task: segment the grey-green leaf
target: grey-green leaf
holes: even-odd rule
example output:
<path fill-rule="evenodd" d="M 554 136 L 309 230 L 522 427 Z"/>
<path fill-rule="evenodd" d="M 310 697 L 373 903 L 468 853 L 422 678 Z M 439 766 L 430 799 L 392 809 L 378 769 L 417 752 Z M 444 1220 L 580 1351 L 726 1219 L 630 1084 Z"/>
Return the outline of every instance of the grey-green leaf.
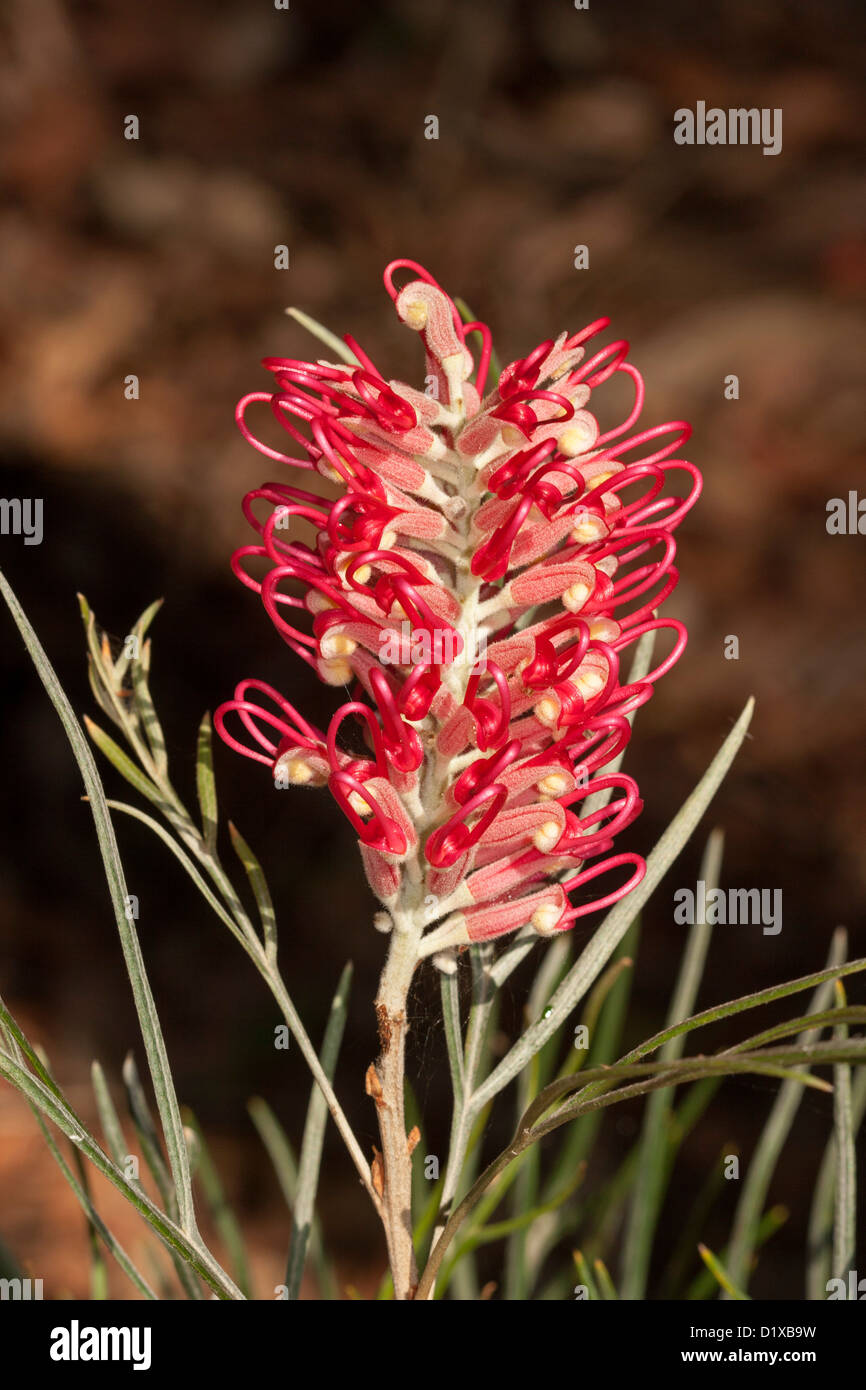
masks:
<path fill-rule="evenodd" d="M 214 854 L 216 850 L 218 822 L 218 811 L 213 764 L 212 726 L 209 714 L 205 713 L 199 727 L 197 742 L 197 755 L 196 772 L 198 800 L 202 818 L 203 838 L 210 853 Z"/>
<path fill-rule="evenodd" d="M 277 934 L 276 919 L 272 899 L 262 867 L 248 844 L 233 824 L 229 821 L 229 830 L 233 847 L 245 870 L 256 900 L 262 924 L 266 954 L 271 965 L 275 965 L 277 957 Z"/>
<path fill-rule="evenodd" d="M 164 806 L 164 800 L 159 790 L 109 735 L 91 720 L 88 716 L 84 716 L 84 724 L 92 740 L 125 780 L 152 803 L 160 807 Z"/>

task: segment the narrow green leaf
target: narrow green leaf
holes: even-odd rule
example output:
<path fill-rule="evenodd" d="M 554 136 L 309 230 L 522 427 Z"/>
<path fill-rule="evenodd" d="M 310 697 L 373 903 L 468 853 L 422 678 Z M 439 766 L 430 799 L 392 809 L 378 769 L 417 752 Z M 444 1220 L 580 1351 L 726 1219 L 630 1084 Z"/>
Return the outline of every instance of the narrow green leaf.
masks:
<path fill-rule="evenodd" d="M 131 629 L 128 635 L 137 638 L 139 655 L 141 658 L 145 635 L 164 602 L 161 598 L 152 602 L 144 611 Z M 120 685 L 126 674 L 131 661 L 136 658 L 131 654 L 127 654 L 128 649 L 124 638 L 123 650 L 114 664 L 114 676 L 116 684 Z M 149 668 L 149 662 L 145 662 L 145 674 Z"/>
<path fill-rule="evenodd" d="M 464 1093 L 464 1047 L 460 1015 L 458 977 L 456 971 L 452 974 L 440 973 L 440 991 L 444 1032 L 451 1076 L 452 1093 L 455 1105 L 462 1105 Z"/>
<path fill-rule="evenodd" d="M 588 1301 L 600 1301 L 599 1291 L 589 1265 L 581 1251 L 575 1249 L 573 1256 L 577 1272 L 579 1283 L 587 1289 Z"/>
<path fill-rule="evenodd" d="M 0 588 L 46 690 L 59 716 L 71 745 L 84 781 L 96 829 L 119 934 L 147 1055 L 179 1203 L 181 1228 L 195 1243 L 200 1239 L 196 1227 L 186 1149 L 183 1138 L 178 1104 L 158 1015 L 148 981 L 136 930 L 126 915 L 127 890 L 110 814 L 92 753 L 63 689 L 34 631 L 4 575 L 0 574 Z"/>
<path fill-rule="evenodd" d="M 486 1195 L 478 1204 L 472 1225 L 449 1261 L 445 1265 L 437 1282 L 437 1298 L 442 1298 L 455 1271 L 471 1252 L 481 1246 L 524 1231 L 546 1216 L 550 1216 L 571 1199 L 582 1183 L 586 1173 L 586 1163 L 580 1164 L 566 1186 L 552 1198 L 514 1216 L 496 1223 L 490 1223 L 489 1217 L 499 1204 L 522 1166 L 519 1160 L 501 1176 L 499 1182 L 491 1185 Z M 524 1163 L 529 1154 L 523 1156 Z"/>
<path fill-rule="evenodd" d="M 636 1181 L 630 1204 L 621 1264 L 622 1297 L 626 1300 L 642 1300 L 645 1296 L 654 1236 L 660 1214 L 668 1177 L 669 1123 L 674 1097 L 672 1088 L 655 1092 L 648 1101 L 644 1116 Z M 697 920 L 691 929 L 667 1018 L 668 1026 L 677 1025 L 692 1013 L 702 978 L 712 930 L 705 920 Z M 709 836 L 698 877 L 705 884 L 707 896 L 718 887 L 724 836 L 717 829 Z M 673 1062 L 682 1055 L 685 1037 L 680 1034 L 667 1042 L 661 1051 L 660 1060 Z"/>
<path fill-rule="evenodd" d="M 91 1248 L 91 1297 L 95 1300 L 105 1300 L 108 1296 L 107 1268 L 99 1246 L 100 1240 L 133 1284 L 146 1299 L 155 1300 L 156 1294 L 119 1242 L 96 1211 L 91 1196 L 81 1153 L 75 1147 L 74 1154 L 79 1172 L 78 1180 L 65 1161 L 41 1114 L 31 1105 L 47 1147 L 76 1198 L 88 1222 Z"/>
<path fill-rule="evenodd" d="M 90 737 L 125 780 L 150 801 L 161 808 L 166 804 L 160 791 L 119 746 L 115 741 L 87 716 L 84 716 L 84 723 Z"/>
<path fill-rule="evenodd" d="M 735 1285 L 730 1276 L 717 1257 L 703 1244 L 699 1244 L 698 1249 L 702 1259 L 720 1286 L 732 1299 L 740 1301 L 749 1301 L 748 1296 L 745 1292 Z"/>
<path fill-rule="evenodd" d="M 828 1025 L 866 1022 L 866 1007 L 853 1006 L 842 1008 L 838 1008 L 807 1014 L 774 1026 L 726 1050 L 722 1055 L 736 1055 L 738 1051 L 752 1050 L 769 1042 L 793 1035 L 805 1029 L 818 1031 Z"/>
<path fill-rule="evenodd" d="M 495 350 L 491 349 L 487 384 L 484 390 L 488 390 L 496 385 L 502 371 L 501 363 Z M 463 323 L 478 322 L 477 318 L 463 298 L 456 297 L 454 301 Z"/>
<path fill-rule="evenodd" d="M 218 808 L 213 767 L 212 728 L 210 715 L 206 712 L 202 719 L 198 732 L 196 773 L 198 800 L 202 818 L 203 837 L 208 850 L 212 854 L 216 852 L 218 821 Z"/>
<path fill-rule="evenodd" d="M 572 1197 L 581 1185 L 585 1176 L 586 1168 L 585 1162 L 579 1168 L 565 1188 L 558 1194 L 529 1210 L 495 1223 L 487 1221 L 487 1211 L 482 1212 L 483 1203 L 479 1203 L 476 1213 L 477 1218 L 465 1240 L 455 1255 L 455 1261 L 466 1247 L 494 1242 L 517 1231 L 524 1230 L 540 1218 L 557 1210 Z M 498 1188 L 506 1182 L 504 1178 L 489 1191 L 497 1204 L 501 1199 Z"/>
<path fill-rule="evenodd" d="M 511 1196 L 511 1210 L 517 1219 L 507 1241 L 504 1264 L 505 1270 L 502 1286 L 502 1299 L 507 1302 L 526 1302 L 529 1298 L 536 1271 L 532 1255 L 532 1244 L 526 1223 L 520 1221 L 520 1216 L 544 1204 L 540 1196 L 542 1170 L 540 1148 L 532 1147 L 519 1167 Z M 529 1024 L 542 1016 L 549 999 L 571 962 L 573 948 L 570 934 L 564 933 L 546 944 L 524 1011 L 525 1022 Z M 553 1036 L 535 1056 L 518 1080 L 516 1091 L 516 1121 L 542 1086 L 549 1081 L 558 1061 L 561 1050 L 561 1039 Z"/>
<path fill-rule="evenodd" d="M 761 1249 L 788 1220 L 789 1214 L 786 1208 L 778 1205 L 769 1209 L 763 1216 L 757 1226 L 754 1236 L 754 1248 L 755 1252 Z M 706 1265 L 685 1292 L 684 1297 L 686 1301 L 705 1301 L 719 1292 L 719 1283 Z M 727 1268 L 728 1249 L 724 1248 L 720 1257 L 721 1263 Z M 722 1294 L 723 1299 L 728 1297 L 723 1289 Z"/>
<path fill-rule="evenodd" d="M 263 929 L 265 949 L 268 961 L 275 966 L 277 957 L 277 932 L 276 919 L 272 900 L 264 873 L 258 860 L 240 833 L 230 821 L 229 828 L 232 845 L 245 870 L 257 904 Z"/>
<path fill-rule="evenodd" d="M 142 643 L 153 621 L 163 605 L 164 600 L 161 597 L 151 602 L 151 603 L 142 613 L 133 626 L 132 633 L 138 637 Z"/>
<path fill-rule="evenodd" d="M 131 662 L 131 668 L 136 710 L 139 716 L 158 775 L 164 777 L 168 768 L 168 762 L 164 734 L 156 713 L 147 678 L 147 673 L 150 663 L 150 641 L 143 643 L 141 657 Z"/>
<path fill-rule="evenodd" d="M 806 1296 L 809 1301 L 823 1301 L 827 1296 L 827 1287 L 832 1271 L 832 1253 L 835 1207 L 835 1188 L 837 1164 L 835 1134 L 831 1134 L 826 1146 L 815 1187 L 808 1228 L 808 1251 Z M 852 1088 L 852 1128 L 855 1139 L 866 1114 L 866 1066 L 858 1069 Z"/>
<path fill-rule="evenodd" d="M 836 1042 L 816 1043 L 788 1049 L 766 1049 L 732 1058 L 726 1053 L 710 1058 L 687 1058 L 669 1069 L 663 1064 L 639 1064 L 632 1069 L 634 1074 L 650 1078 L 610 1090 L 608 1084 L 600 1091 L 597 1085 L 554 1112 L 550 1118 L 538 1121 L 536 1111 L 535 1121 L 526 1133 L 533 1142 L 582 1114 L 664 1086 L 678 1086 L 695 1079 L 710 1076 L 732 1076 L 751 1073 L 778 1077 L 794 1084 L 832 1093 L 832 1084 L 814 1076 L 810 1071 L 795 1068 L 847 1062 L 866 1064 L 866 1037 L 842 1044 Z M 618 1072 L 614 1080 L 625 1079 L 618 1068 L 608 1068 L 607 1073 Z"/>
<path fill-rule="evenodd" d="M 782 1085 L 772 1107 L 758 1144 L 749 1164 L 735 1213 L 727 1259 L 727 1267 L 733 1283 L 747 1291 L 752 1262 L 754 1238 L 777 1162 L 788 1136 L 803 1094 L 803 1088 L 791 1079 Z M 834 989 L 834 971 L 840 976 L 848 970 L 843 965 L 847 947 L 845 931 L 839 930 L 834 935 L 828 958 L 828 970 L 812 996 L 809 1012 L 819 1012 L 831 1005 Z M 810 1029 L 800 1035 L 800 1041 L 807 1047 L 818 1035 L 818 1030 Z"/>
<path fill-rule="evenodd" d="M 571 1047 L 569 1058 L 559 1075 L 568 1076 L 581 1069 L 590 1059 L 593 1064 L 604 1064 L 616 1058 L 628 1005 L 633 958 L 638 942 L 640 922 L 639 917 L 618 948 L 613 961 L 601 975 L 588 996 L 580 1022 L 587 1027 L 590 1045 L 586 1051 Z M 545 1190 L 546 1198 L 559 1189 L 588 1158 L 604 1114 L 599 1111 L 587 1115 L 571 1126 L 562 1137 Z M 580 1207 L 573 1203 L 533 1233 L 533 1275 L 537 1280 L 547 1255 L 559 1239 L 577 1229 Z M 611 1216 L 618 1232 L 623 1222 Z M 631 1190 L 632 1181 L 630 1177 L 623 1190 Z M 615 1195 L 610 1192 L 611 1201 L 616 1201 Z M 593 1203 L 593 1210 L 602 1210 Z"/>
<path fill-rule="evenodd" d="M 104 686 L 92 657 L 88 652 L 87 664 L 88 679 L 91 691 L 95 700 L 104 713 L 115 723 L 119 725 L 116 709 Z"/>
<path fill-rule="evenodd" d="M 297 1163 L 290 1143 L 282 1126 L 269 1105 L 262 1098 L 253 1098 L 248 1103 L 247 1109 L 270 1158 L 287 1206 L 290 1212 L 294 1206 L 297 1184 Z"/>
<path fill-rule="evenodd" d="M 280 1122 L 266 1102 L 260 1098 L 252 1098 L 247 1108 L 271 1161 L 289 1211 L 293 1211 L 298 1186 L 298 1168 L 291 1145 Z M 309 1246 L 319 1288 L 328 1291 L 329 1298 L 334 1295 L 335 1286 L 333 1275 L 325 1255 L 320 1224 L 315 1213 L 312 1219 Z"/>
<path fill-rule="evenodd" d="M 94 691 L 101 690 L 102 694 L 95 695 L 100 705 L 116 724 L 121 724 L 120 715 L 121 703 L 117 691 L 118 684 L 114 676 L 114 668 L 105 638 L 101 641 L 97 629 L 95 617 L 84 596 L 79 593 L 77 597 L 84 627 L 87 645 L 88 669 L 91 687 Z"/>
<path fill-rule="evenodd" d="M 453 1283 L 453 1297 L 459 1301 L 477 1301 L 480 1295 L 480 1287 L 473 1255 L 479 1245 L 485 1243 L 484 1233 L 491 1230 L 490 1217 L 511 1190 L 522 1169 L 530 1158 L 530 1151 L 522 1154 L 500 1174 L 497 1181 L 491 1183 L 475 1207 L 473 1223 L 463 1240 L 439 1275 L 436 1294 L 437 1299 L 441 1299 Z M 499 1224 L 506 1228 L 506 1234 L 523 1228 L 508 1221 Z"/>
<path fill-rule="evenodd" d="M 199 1168 L 202 1156 L 202 1146 L 199 1134 L 189 1123 L 184 1123 L 184 1135 L 188 1153 L 191 1174 L 194 1181 L 199 1175 Z M 182 1114 L 187 1113 L 183 1110 Z"/>
<path fill-rule="evenodd" d="M 129 1053 L 124 1060 L 122 1074 L 131 1116 L 140 1142 L 143 1157 L 153 1177 L 165 1207 L 172 1219 L 177 1219 L 176 1199 L 171 1178 L 160 1148 L 160 1142 L 136 1066 L 133 1054 Z"/>
<path fill-rule="evenodd" d="M 609 1272 L 603 1261 L 598 1257 L 594 1262 L 593 1266 L 601 1299 L 607 1301 L 615 1301 L 620 1299 Z"/>
<path fill-rule="evenodd" d="M 472 981 L 472 1000 L 466 1027 L 463 1063 L 463 1095 L 454 1102 L 448 1154 L 441 1192 L 441 1206 L 431 1243 L 432 1251 L 445 1224 L 447 1214 L 461 1189 L 472 1184 L 480 1161 L 480 1140 L 486 1118 L 486 1108 L 476 1115 L 470 1110 L 467 1095 L 488 1066 L 491 1053 L 491 1043 L 499 1008 L 500 993 L 494 981 L 494 947 L 489 942 L 469 947 Z M 474 1300 L 478 1295 L 479 1287 L 474 1257 L 471 1252 L 458 1264 L 454 1277 L 455 1296 L 462 1300 Z"/>
<path fill-rule="evenodd" d="M 200 1184 L 213 1220 L 228 1252 L 233 1275 L 245 1298 L 250 1299 L 252 1295 L 252 1287 L 243 1234 L 235 1212 L 227 1197 L 217 1168 L 198 1119 L 188 1107 L 184 1107 L 183 1118 L 194 1136 L 196 1143 L 197 1162 L 195 1168 L 196 1179 Z"/>
<path fill-rule="evenodd" d="M 90 1253 L 90 1296 L 92 1301 L 105 1301 L 108 1296 L 108 1266 L 103 1253 L 103 1242 L 108 1235 L 110 1249 L 110 1233 L 98 1215 L 93 1205 L 87 1168 L 81 1155 L 73 1145 L 73 1158 L 79 1184 L 87 1205 L 82 1205 L 87 1225 L 88 1244 Z M 36 1115 L 37 1122 L 50 1149 L 53 1139 L 41 1115 Z"/>
<path fill-rule="evenodd" d="M 288 307 L 285 312 L 321 342 L 331 349 L 339 360 L 353 366 L 361 366 L 357 357 L 347 344 L 314 318 L 303 311 L 294 307 Z"/>
<path fill-rule="evenodd" d="M 836 978 L 866 970 L 866 957 L 856 960 L 760 991 L 703 1011 L 680 1024 L 662 1031 L 638 1046 L 620 1060 L 623 1064 L 638 1060 L 656 1050 L 670 1039 L 723 1019 L 751 1009 L 832 981 Z M 729 1055 L 726 1051 L 718 1056 Z M 736 1049 L 729 1049 L 733 1055 Z"/>
<path fill-rule="evenodd" d="M 72 1139 L 94 1165 L 135 1207 L 169 1250 L 177 1251 L 186 1261 L 222 1299 L 241 1299 L 241 1293 L 203 1244 L 196 1244 L 143 1193 L 131 1187 L 124 1175 L 108 1157 L 90 1133 L 85 1130 L 64 1098 L 59 1097 L 4 1050 L 0 1048 L 0 1075 L 37 1107 L 66 1137 Z"/>
<path fill-rule="evenodd" d="M 134 1155 L 129 1154 L 119 1117 L 115 1106 L 101 1065 L 95 1059 L 91 1067 L 91 1079 L 101 1124 L 110 1155 L 117 1166 L 125 1171 L 126 1160 Z M 127 1178 L 131 1185 L 141 1187 L 137 1179 Z"/>
<path fill-rule="evenodd" d="M 91 1254 L 91 1298 L 101 1300 L 107 1297 L 107 1269 L 100 1246 L 101 1240 L 133 1283 L 146 1298 L 155 1298 L 153 1292 L 97 1212 L 92 1201 L 87 1173 L 77 1141 L 86 1131 L 76 1115 L 75 1120 L 76 1143 L 72 1146 L 78 1177 L 73 1174 L 48 1128 L 38 1105 L 25 1096 L 49 1151 L 80 1205 L 88 1224 L 88 1237 Z M 65 1104 L 62 1093 L 51 1075 L 47 1058 L 40 1057 L 6 1007 L 0 999 L 0 1031 L 9 1049 L 9 1054 L 20 1067 L 27 1059 L 32 1063 L 43 1086 L 61 1105 Z M 3 1268 L 2 1251 L 0 1247 L 0 1276 L 9 1277 Z"/>
<path fill-rule="evenodd" d="M 793 1071 L 793 1065 L 846 1060 L 855 1052 L 852 1047 L 843 1053 L 837 1048 L 823 1056 L 818 1056 L 819 1046 L 808 1049 L 779 1051 L 769 1050 L 732 1057 L 689 1057 L 678 1063 L 653 1062 L 593 1069 L 584 1076 L 585 1082 L 599 1082 L 603 1090 L 596 1085 L 544 1118 L 545 1114 L 568 1089 L 566 1082 L 557 1082 L 545 1089 L 527 1110 L 521 1123 L 520 1132 L 537 1139 L 602 1103 L 606 1105 L 657 1087 L 644 1085 L 644 1077 L 665 1086 L 677 1086 L 692 1080 L 713 1075 L 728 1076 L 752 1073 L 788 1078 L 826 1093 L 832 1091 L 831 1084 L 806 1072 Z M 620 1081 L 627 1083 L 615 1089 L 610 1088 Z M 866 1046 L 859 1051 L 866 1059 Z M 573 1087 L 578 1079 L 570 1078 Z"/>
<path fill-rule="evenodd" d="M 847 1279 L 848 1273 L 854 1266 L 856 1239 L 856 1160 L 850 1065 L 842 1064 L 834 1068 L 834 1132 L 836 1144 L 836 1170 L 833 1250 L 833 1277 Z M 834 985 L 839 1014 L 847 1013 L 845 990 L 840 980 Z M 843 1043 L 849 1036 L 848 1024 L 842 1023 L 834 1028 L 833 1038 Z"/>
<path fill-rule="evenodd" d="M 30 1043 L 23 1031 L 12 1015 L 1 996 L 0 999 L 0 1029 L 7 1041 L 10 1054 L 22 1063 L 25 1059 L 42 1083 L 57 1097 L 61 1098 L 61 1091 L 42 1057 Z"/>
<path fill-rule="evenodd" d="M 312 1226 L 328 1111 L 324 1096 L 314 1082 L 309 1101 L 300 1154 L 286 1281 L 289 1301 L 298 1298 Z M 329 1081 L 333 1081 L 346 1022 L 353 969 L 350 961 L 344 968 L 332 1001 L 320 1056 L 321 1065 Z"/>
<path fill-rule="evenodd" d="M 138 1137 L 143 1157 L 154 1179 L 167 1214 L 174 1221 L 178 1221 L 178 1200 L 173 1181 L 163 1157 L 157 1132 L 141 1082 L 133 1055 L 129 1052 L 121 1069 L 131 1115 Z M 177 1252 L 171 1251 L 172 1258 L 178 1278 L 188 1297 L 194 1300 L 202 1298 L 201 1289 L 187 1264 Z M 184 1136 L 184 1142 L 189 1162 L 188 1147 Z"/>
<path fill-rule="evenodd" d="M 433 1185 L 429 1196 L 423 1207 L 421 1215 L 413 1231 L 413 1240 L 416 1250 L 420 1251 L 426 1247 L 427 1241 L 434 1228 L 444 1182 L 444 1178 L 440 1177 Z"/>

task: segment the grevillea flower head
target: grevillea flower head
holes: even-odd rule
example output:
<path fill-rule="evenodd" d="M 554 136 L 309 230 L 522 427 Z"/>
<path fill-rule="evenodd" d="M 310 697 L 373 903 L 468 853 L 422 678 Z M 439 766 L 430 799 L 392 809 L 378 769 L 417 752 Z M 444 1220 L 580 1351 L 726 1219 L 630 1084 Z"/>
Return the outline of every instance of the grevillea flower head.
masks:
<path fill-rule="evenodd" d="M 616 837 L 643 809 L 637 784 L 616 768 L 632 731 L 629 717 L 681 655 L 687 637 L 682 623 L 656 614 L 677 583 L 673 531 L 700 495 L 700 473 L 676 454 L 691 433 L 684 421 L 638 429 L 645 388 L 624 341 L 594 346 L 608 319 L 543 342 L 488 385 L 492 335 L 483 323 L 463 323 L 455 304 L 425 270 L 410 260 L 389 265 L 384 280 L 401 322 L 419 335 L 426 355 L 425 391 L 384 377 L 350 335 L 343 362 L 268 358 L 275 389 L 246 395 L 236 413 L 243 435 L 264 455 L 295 470 L 314 471 L 343 490 L 335 502 L 288 481 L 267 482 L 244 498 L 244 512 L 258 538 L 232 557 L 237 578 L 257 593 L 282 640 L 330 686 L 350 688 L 325 731 L 312 726 L 275 688 L 245 679 L 214 717 L 224 742 L 267 767 L 279 785 L 327 786 L 357 835 L 369 883 L 389 915 L 411 912 L 433 928 L 424 939 L 423 954 L 528 928 L 549 936 L 626 895 L 646 872 L 638 854 L 613 852 Z M 652 670 L 631 684 L 621 674 L 623 659 L 642 635 L 664 627 L 674 633 L 672 651 Z M 592 409 L 593 395 L 615 376 L 628 377 L 634 397 L 625 420 L 602 432 Z M 287 455 L 256 438 L 246 421 L 253 405 L 268 407 L 297 450 Z M 313 524 L 315 544 L 292 539 L 294 518 Z M 271 565 L 261 581 L 247 571 L 254 558 Z M 674 474 L 685 480 L 685 490 L 666 491 Z"/>

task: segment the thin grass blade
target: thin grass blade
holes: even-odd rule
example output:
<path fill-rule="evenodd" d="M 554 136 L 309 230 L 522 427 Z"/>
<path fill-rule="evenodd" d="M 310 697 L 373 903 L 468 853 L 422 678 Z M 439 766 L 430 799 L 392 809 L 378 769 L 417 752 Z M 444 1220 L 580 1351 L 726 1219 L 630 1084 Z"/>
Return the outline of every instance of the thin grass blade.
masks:
<path fill-rule="evenodd" d="M 324 1097 L 315 1083 L 311 1093 L 301 1146 L 286 1279 L 289 1300 L 298 1299 L 312 1227 L 328 1110 Z M 342 972 L 331 1006 L 320 1055 L 321 1065 L 329 1080 L 333 1080 L 346 1023 L 353 968 L 349 961 Z"/>

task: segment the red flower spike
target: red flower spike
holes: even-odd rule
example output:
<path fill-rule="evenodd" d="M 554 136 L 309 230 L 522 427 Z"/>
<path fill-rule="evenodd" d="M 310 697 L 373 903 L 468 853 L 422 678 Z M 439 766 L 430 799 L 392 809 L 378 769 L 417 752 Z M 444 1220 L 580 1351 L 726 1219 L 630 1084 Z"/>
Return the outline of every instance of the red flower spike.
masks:
<path fill-rule="evenodd" d="M 646 389 L 625 340 L 588 348 L 610 321 L 600 318 L 578 333 L 548 339 L 505 369 L 482 401 L 493 348 L 485 323 L 463 323 L 455 304 L 423 266 L 401 259 L 386 267 L 385 284 L 400 320 L 422 338 L 427 392 L 386 377 L 349 333 L 352 363 L 266 358 L 274 386 L 245 396 L 236 410 L 240 431 L 263 456 L 341 486 L 336 500 L 280 480 L 249 492 L 242 506 L 257 542 L 239 547 L 231 563 L 242 584 L 257 593 L 283 640 L 329 684 L 351 689 L 323 735 L 265 682 L 244 681 L 214 715 L 215 728 L 229 746 L 294 784 L 327 785 L 358 836 L 369 883 L 386 907 L 447 919 L 431 946 L 493 939 L 528 925 L 547 936 L 623 898 L 645 871 L 639 855 L 614 852 L 615 839 L 639 814 L 643 804 L 633 778 L 604 770 L 623 754 L 632 732 L 628 719 L 683 653 L 684 625 L 656 613 L 678 584 L 674 531 L 700 495 L 701 474 L 677 454 L 691 433 L 682 420 L 640 429 Z M 642 635 L 666 627 L 673 631 L 673 648 L 638 682 L 623 681 L 619 664 Z M 634 394 L 620 422 L 601 433 L 592 407 L 593 394 L 618 375 L 627 378 Z M 251 406 L 267 405 L 299 457 L 259 440 L 245 420 Z M 688 495 L 674 495 L 668 484 L 688 473 Z M 316 533 L 312 547 L 297 538 L 300 524 Z M 585 813 L 588 798 L 599 792 L 607 801 Z M 612 890 L 597 881 L 611 871 Z"/>

